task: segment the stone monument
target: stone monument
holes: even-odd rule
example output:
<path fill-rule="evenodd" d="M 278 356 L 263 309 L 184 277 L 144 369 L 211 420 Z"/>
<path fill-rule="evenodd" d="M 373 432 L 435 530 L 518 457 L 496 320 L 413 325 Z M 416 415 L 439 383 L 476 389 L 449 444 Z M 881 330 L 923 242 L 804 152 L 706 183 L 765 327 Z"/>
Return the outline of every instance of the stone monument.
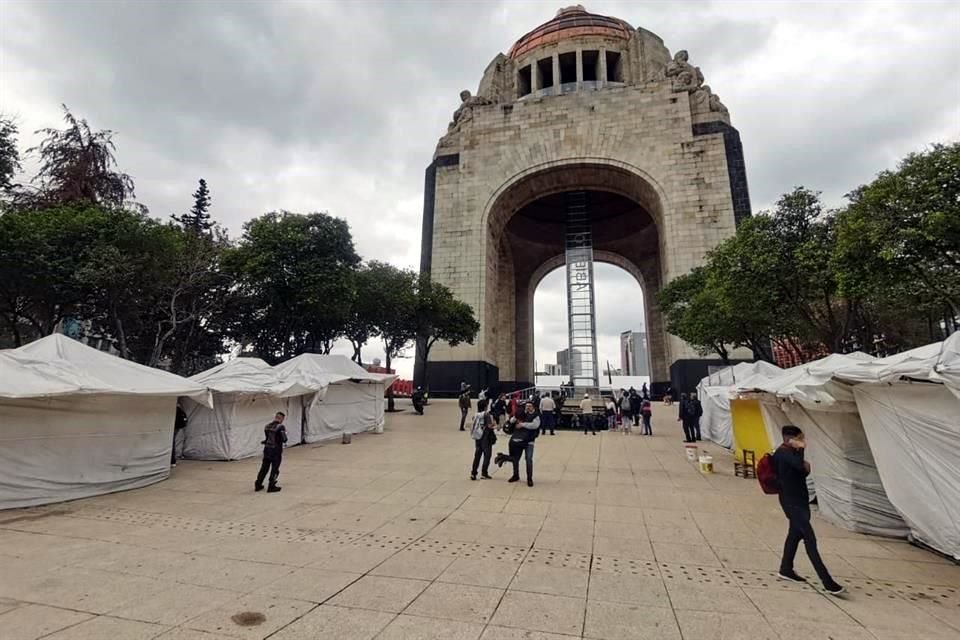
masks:
<path fill-rule="evenodd" d="M 554 18 L 519 38 L 506 54 L 498 54 L 486 68 L 475 95 L 466 89 L 426 171 L 421 268 L 473 307 L 482 327 L 474 345 L 434 345 L 428 363 L 418 359 L 415 376 L 422 382 L 425 370 L 433 393 L 455 391 L 463 380 L 478 389 L 501 383 L 521 385 L 534 382 L 532 295 L 544 275 L 565 264 L 565 222 L 571 194 L 584 200 L 592 232 L 593 260 L 618 265 L 634 276 L 643 290 L 653 383 L 672 381 L 676 390 L 691 390 L 711 362 L 700 357 L 689 345 L 666 333 L 655 295 L 663 284 L 701 264 L 707 251 L 735 232 L 736 223 L 751 214 L 741 142 L 726 107 L 704 82 L 704 75 L 684 49 L 672 56 L 658 35 L 617 18 L 591 14 L 580 5 L 560 10 Z"/>

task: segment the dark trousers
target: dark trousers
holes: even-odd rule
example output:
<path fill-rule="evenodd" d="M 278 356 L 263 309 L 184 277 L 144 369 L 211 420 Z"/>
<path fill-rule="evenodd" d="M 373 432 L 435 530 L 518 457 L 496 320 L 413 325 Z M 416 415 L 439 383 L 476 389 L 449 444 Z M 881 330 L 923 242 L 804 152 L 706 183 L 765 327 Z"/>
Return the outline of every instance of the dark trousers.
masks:
<path fill-rule="evenodd" d="M 810 521 L 811 517 L 809 505 L 794 505 L 781 503 L 781 507 L 789 522 L 789 528 L 784 547 L 780 568 L 781 572 L 792 572 L 796 555 L 800 541 L 804 542 L 806 552 L 820 580 L 825 583 L 832 582 L 832 578 L 824 564 L 818 550 L 816 537 Z"/>
<path fill-rule="evenodd" d="M 643 424 L 643 435 L 652 435 L 651 418 L 651 414 L 642 414 Z"/>
<path fill-rule="evenodd" d="M 691 434 L 696 442 L 701 440 L 700 419 L 699 417 L 692 417 L 691 420 Z"/>
<path fill-rule="evenodd" d="M 471 469 L 471 475 L 476 477 L 481 458 L 483 459 L 482 468 L 482 475 L 486 476 L 489 475 L 489 468 L 492 452 L 492 444 L 485 437 L 479 440 L 475 440 L 475 451 Z"/>
<path fill-rule="evenodd" d="M 540 431 L 541 435 L 545 435 L 549 429 L 551 434 L 555 434 L 555 420 L 556 416 L 552 413 L 545 413 L 541 415 L 541 427 Z"/>
<path fill-rule="evenodd" d="M 269 471 L 269 486 L 272 487 L 276 485 L 279 474 L 279 470 L 282 460 L 282 449 L 275 450 L 271 449 L 265 449 L 264 451 L 262 464 L 258 473 L 255 486 L 262 487 L 264 479 Z"/>
<path fill-rule="evenodd" d="M 524 443 L 515 443 L 511 440 L 509 448 L 510 456 L 513 467 L 513 478 L 519 478 L 519 463 L 521 455 L 525 458 L 526 476 L 528 481 L 533 481 L 533 466 L 534 442 Z"/>
<path fill-rule="evenodd" d="M 469 410 L 466 408 L 460 407 L 461 414 L 461 418 L 459 430 L 463 431 L 464 429 L 465 421 Z"/>
<path fill-rule="evenodd" d="M 635 426 L 639 426 L 640 415 L 638 411 L 633 414 L 633 421 L 634 419 L 633 425 Z"/>
<path fill-rule="evenodd" d="M 693 427 L 693 419 L 686 417 L 682 419 L 682 425 L 684 436 L 686 442 L 695 442 L 695 435 Z"/>
<path fill-rule="evenodd" d="M 595 416 L 591 414 L 583 415 L 580 417 L 583 428 L 583 433 L 587 434 L 589 428 L 595 435 L 596 431 L 596 425 Z"/>

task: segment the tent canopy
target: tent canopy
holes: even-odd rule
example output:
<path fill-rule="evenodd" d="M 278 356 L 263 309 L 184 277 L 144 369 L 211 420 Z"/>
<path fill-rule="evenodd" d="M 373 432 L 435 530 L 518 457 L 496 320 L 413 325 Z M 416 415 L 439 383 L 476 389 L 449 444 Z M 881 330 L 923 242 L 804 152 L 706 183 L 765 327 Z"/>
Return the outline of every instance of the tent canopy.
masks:
<path fill-rule="evenodd" d="M 270 395 L 280 397 L 288 397 L 312 393 L 314 390 L 303 386 L 295 380 L 283 380 L 275 368 L 258 358 L 242 357 L 230 360 L 191 377 L 191 380 L 219 393 L 245 395 Z"/>
<path fill-rule="evenodd" d="M 173 374 L 126 360 L 100 351 L 60 334 L 54 334 L 19 348 L 0 352 L 0 397 L 14 399 L 103 394 L 108 395 L 133 395 L 159 397 L 172 396 L 185 396 L 203 404 L 210 405 L 209 393 L 204 386 Z"/>
<path fill-rule="evenodd" d="M 314 391 L 324 391 L 328 385 L 346 381 L 389 385 L 399 377 L 393 374 L 371 373 L 345 356 L 336 355 L 302 354 L 274 367 L 278 377 L 285 385 L 297 385 L 302 389 L 299 393 Z"/>
<path fill-rule="evenodd" d="M 839 370 L 875 360 L 870 355 L 860 352 L 855 352 L 848 354 L 831 354 L 821 359 L 784 370 L 779 374 L 769 378 L 756 377 L 736 385 L 738 391 L 746 393 L 760 391 L 784 398 L 789 398 L 808 406 L 829 406 L 839 401 L 852 403 L 854 400 L 851 392 L 832 382 L 834 374 Z"/>
<path fill-rule="evenodd" d="M 710 440 L 728 449 L 733 448 L 733 429 L 730 399 L 738 384 L 747 385 L 757 384 L 780 374 L 784 370 L 763 360 L 751 363 L 741 363 L 721 369 L 701 379 L 696 389 L 703 408 L 701 423 L 702 432 Z"/>

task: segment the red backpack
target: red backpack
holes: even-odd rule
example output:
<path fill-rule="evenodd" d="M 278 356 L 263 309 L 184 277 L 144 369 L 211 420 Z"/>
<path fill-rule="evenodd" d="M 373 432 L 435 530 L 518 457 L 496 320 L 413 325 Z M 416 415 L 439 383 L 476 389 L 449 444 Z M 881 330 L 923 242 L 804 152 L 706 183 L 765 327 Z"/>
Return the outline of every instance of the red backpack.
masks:
<path fill-rule="evenodd" d="M 769 495 L 776 495 L 780 493 L 780 487 L 776 472 L 774 465 L 773 456 L 771 453 L 766 453 L 761 458 L 756 467 L 756 476 L 763 492 Z"/>

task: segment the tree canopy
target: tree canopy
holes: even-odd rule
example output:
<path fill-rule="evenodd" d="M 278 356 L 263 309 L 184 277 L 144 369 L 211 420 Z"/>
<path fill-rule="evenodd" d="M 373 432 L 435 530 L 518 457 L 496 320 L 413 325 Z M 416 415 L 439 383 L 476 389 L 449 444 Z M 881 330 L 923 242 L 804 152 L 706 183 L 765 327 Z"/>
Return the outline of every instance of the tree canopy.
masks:
<path fill-rule="evenodd" d="M 781 197 L 773 211 L 763 212 L 743 222 L 735 233 L 708 254 L 705 266 L 671 281 L 658 296 L 670 331 L 704 352 L 714 352 L 726 361 L 731 347 L 749 347 L 758 358 L 771 359 L 774 343 L 796 354 L 853 350 L 894 351 L 938 340 L 956 329 L 960 299 L 960 144 L 938 145 L 904 159 L 896 171 L 886 171 L 848 195 L 850 205 L 837 211 L 824 211 L 819 193 L 799 187 Z"/>

